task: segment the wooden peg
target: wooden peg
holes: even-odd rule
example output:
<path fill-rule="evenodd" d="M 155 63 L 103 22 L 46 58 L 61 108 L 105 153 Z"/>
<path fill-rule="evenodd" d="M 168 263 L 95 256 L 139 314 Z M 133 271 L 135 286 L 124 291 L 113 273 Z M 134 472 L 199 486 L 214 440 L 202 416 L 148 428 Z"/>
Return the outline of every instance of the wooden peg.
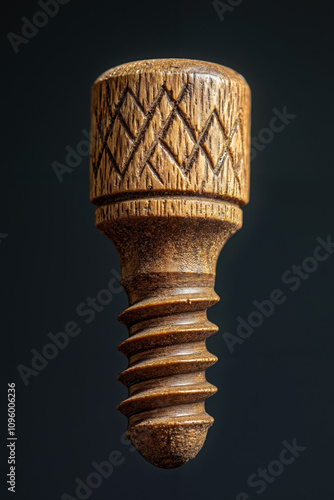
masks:
<path fill-rule="evenodd" d="M 116 245 L 121 264 L 122 284 L 128 294 L 129 306 L 118 318 L 129 328 L 129 338 L 120 344 L 119 350 L 128 357 L 128 368 L 119 375 L 119 380 L 128 387 L 128 398 L 117 407 L 128 419 L 127 436 L 146 460 L 159 467 L 168 468 L 178 467 L 196 456 L 214 419 L 205 412 L 204 400 L 216 392 L 216 388 L 206 381 L 205 370 L 218 360 L 206 350 L 205 339 L 217 331 L 217 327 L 208 321 L 205 310 L 220 300 L 213 290 L 217 258 L 224 243 L 242 224 L 241 206 L 248 202 L 249 189 L 250 117 L 250 90 L 243 77 L 232 70 L 212 63 L 178 59 L 162 59 L 135 62 L 119 66 L 106 72 L 97 79 L 92 89 L 91 156 L 91 201 L 98 206 L 96 213 L 96 226 Z"/>

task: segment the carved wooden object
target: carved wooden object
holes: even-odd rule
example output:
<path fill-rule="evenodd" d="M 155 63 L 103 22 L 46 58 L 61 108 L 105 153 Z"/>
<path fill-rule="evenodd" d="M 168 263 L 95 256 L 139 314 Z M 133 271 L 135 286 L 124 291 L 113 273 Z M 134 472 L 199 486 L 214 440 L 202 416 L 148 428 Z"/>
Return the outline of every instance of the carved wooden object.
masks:
<path fill-rule="evenodd" d="M 204 402 L 217 389 L 206 381 L 205 370 L 218 360 L 206 350 L 205 339 L 217 331 L 217 327 L 207 320 L 206 309 L 218 301 L 214 288 L 216 260 L 224 243 L 242 224 L 241 206 L 247 203 L 249 194 L 250 90 L 243 77 L 232 70 L 212 63 L 177 59 L 165 59 L 134 62 L 111 69 L 98 78 L 92 89 L 91 164 L 91 201 L 98 206 L 96 213 L 96 225 L 116 246 L 121 262 L 122 284 L 128 294 L 129 306 L 118 318 L 129 328 L 129 338 L 118 347 L 128 358 L 128 368 L 119 375 L 119 380 L 128 387 L 128 398 L 117 407 L 128 419 L 127 436 L 146 460 L 159 467 L 168 468 L 178 467 L 194 457 L 202 447 L 213 420 L 205 411 Z"/>

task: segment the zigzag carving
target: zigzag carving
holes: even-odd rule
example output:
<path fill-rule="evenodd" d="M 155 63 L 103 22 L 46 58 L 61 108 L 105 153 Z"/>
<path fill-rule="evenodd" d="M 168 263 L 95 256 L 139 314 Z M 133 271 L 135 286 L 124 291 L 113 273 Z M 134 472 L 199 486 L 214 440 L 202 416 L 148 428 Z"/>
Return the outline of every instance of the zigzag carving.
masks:
<path fill-rule="evenodd" d="M 148 147 L 137 171 L 138 178 L 142 174 L 146 164 L 155 177 L 163 184 L 161 177 L 151 161 L 153 155 L 158 145 L 163 149 L 170 159 L 180 170 L 184 177 L 188 174 L 196 160 L 199 151 L 201 151 L 207 160 L 214 175 L 218 177 L 228 156 L 232 159 L 232 167 L 237 181 L 240 187 L 239 171 L 242 165 L 237 165 L 233 152 L 230 146 L 238 127 L 242 134 L 242 109 L 240 109 L 229 135 L 228 135 L 216 108 L 210 113 L 201 132 L 197 133 L 188 118 L 180 107 L 181 102 L 185 95 L 191 89 L 188 82 L 182 89 L 177 98 L 173 98 L 172 93 L 165 84 L 160 87 L 147 112 L 144 111 L 143 107 L 133 92 L 128 86 L 123 90 L 113 112 L 109 85 L 107 85 L 106 100 L 109 117 L 102 119 L 102 113 L 99 117 L 95 109 L 95 115 L 97 130 L 101 143 L 97 159 L 93 161 L 93 172 L 96 179 L 104 152 L 108 155 L 112 168 L 122 180 L 144 139 L 145 133 L 149 127 L 162 100 L 165 95 L 171 109 L 167 117 L 162 121 L 162 125 L 156 133 L 152 142 Z M 180 163 L 174 153 L 164 139 L 177 116 L 180 120 L 192 143 L 192 149 L 189 155 Z M 108 144 L 108 140 L 112 137 L 115 130 L 115 125 L 117 118 L 130 143 L 129 150 L 123 164 L 119 165 Z M 137 133 L 133 132 L 123 115 L 122 109 L 128 95 L 142 118 L 142 123 Z M 210 127 L 215 125 L 214 134 L 221 133 L 224 139 L 224 143 L 218 159 L 216 162 L 204 144 L 210 134 Z M 103 126 L 109 121 L 107 128 Z M 216 118 L 216 125 L 213 124 Z"/>

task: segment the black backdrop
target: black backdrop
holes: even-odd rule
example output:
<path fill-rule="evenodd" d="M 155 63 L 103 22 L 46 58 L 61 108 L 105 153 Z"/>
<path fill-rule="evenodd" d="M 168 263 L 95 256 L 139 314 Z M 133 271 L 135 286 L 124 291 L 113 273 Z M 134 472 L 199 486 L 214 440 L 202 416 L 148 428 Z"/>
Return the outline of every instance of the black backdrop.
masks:
<path fill-rule="evenodd" d="M 332 247 L 319 249 L 319 238 L 326 242 L 333 234 L 333 160 L 332 156 L 333 76 L 331 65 L 333 10 L 331 2 L 225 0 L 219 16 L 211 0 L 119 1 L 65 0 L 53 17 L 34 16 L 41 8 L 36 1 L 14 0 L 2 4 L 2 104 L 1 216 L 0 222 L 2 366 L 1 455 L 1 495 L 14 495 L 7 491 L 6 404 L 8 382 L 16 382 L 16 498 L 38 500 L 78 498 L 104 499 L 200 498 L 294 500 L 333 499 L 333 279 L 334 257 Z M 85 132 L 89 130 L 90 86 L 99 73 L 122 62 L 157 57 L 180 57 L 207 60 L 229 66 L 243 74 L 252 88 L 252 119 L 253 153 L 250 203 L 244 210 L 244 228 L 227 243 L 218 262 L 216 290 L 222 301 L 209 311 L 209 317 L 221 330 L 207 342 L 209 350 L 219 356 L 219 362 L 206 373 L 220 391 L 206 403 L 207 410 L 216 420 L 198 457 L 182 468 L 166 472 L 146 463 L 122 438 L 127 420 L 114 409 L 127 393 L 115 377 L 127 364 L 115 346 L 126 337 L 126 329 L 117 322 L 117 316 L 126 306 L 126 297 L 117 284 L 119 261 L 112 244 L 94 228 L 94 207 L 89 203 L 88 157 L 84 148 Z M 19 364 L 33 370 L 31 349 L 40 354 L 47 343 L 73 320 L 78 326 L 65 349 L 47 351 L 53 358 L 33 371 L 18 371 Z M 280 289 L 286 299 L 258 326 L 242 331 L 248 338 L 237 337 L 238 317 L 256 322 L 254 301 L 268 300 L 274 289 Z M 80 316 L 76 309 L 106 286 L 112 277 L 112 304 L 90 315 Z M 76 477 L 86 483 L 87 476 L 95 471 L 93 464 L 109 460 L 111 452 L 115 464 L 109 478 L 89 477 L 99 488 L 76 490 Z M 269 130 L 275 113 L 290 114 L 280 133 Z M 22 36 L 23 16 L 45 27 L 26 29 L 24 41 L 8 33 Z M 56 161 L 68 168 L 60 183 L 53 168 Z M 81 156 L 65 159 L 69 148 L 81 150 Z M 282 453 L 287 444 L 299 450 Z M 284 455 L 292 463 L 279 465 Z"/>

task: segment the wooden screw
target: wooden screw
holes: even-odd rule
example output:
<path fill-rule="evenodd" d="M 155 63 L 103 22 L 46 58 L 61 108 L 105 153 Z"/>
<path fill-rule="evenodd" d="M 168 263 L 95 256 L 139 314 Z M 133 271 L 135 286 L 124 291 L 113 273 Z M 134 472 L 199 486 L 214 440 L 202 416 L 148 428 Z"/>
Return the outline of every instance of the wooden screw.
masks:
<path fill-rule="evenodd" d="M 128 387 L 128 398 L 117 407 L 128 419 L 127 436 L 146 460 L 159 467 L 168 468 L 178 467 L 196 456 L 214 419 L 205 412 L 204 401 L 217 390 L 205 380 L 205 370 L 218 360 L 206 350 L 205 339 L 217 331 L 217 327 L 207 320 L 206 309 L 219 300 L 213 289 L 217 259 L 224 242 L 242 226 L 241 206 L 248 202 L 249 190 L 250 116 L 250 90 L 243 77 L 232 70 L 212 63 L 178 59 L 162 59 L 136 62 L 122 65 L 108 71 L 97 79 L 92 89 L 91 158 L 91 201 L 98 206 L 96 213 L 96 225 L 116 246 L 121 262 L 122 284 L 128 294 L 129 306 L 118 318 L 129 328 L 129 338 L 118 347 L 128 358 L 128 368 L 119 375 L 119 380 Z"/>

